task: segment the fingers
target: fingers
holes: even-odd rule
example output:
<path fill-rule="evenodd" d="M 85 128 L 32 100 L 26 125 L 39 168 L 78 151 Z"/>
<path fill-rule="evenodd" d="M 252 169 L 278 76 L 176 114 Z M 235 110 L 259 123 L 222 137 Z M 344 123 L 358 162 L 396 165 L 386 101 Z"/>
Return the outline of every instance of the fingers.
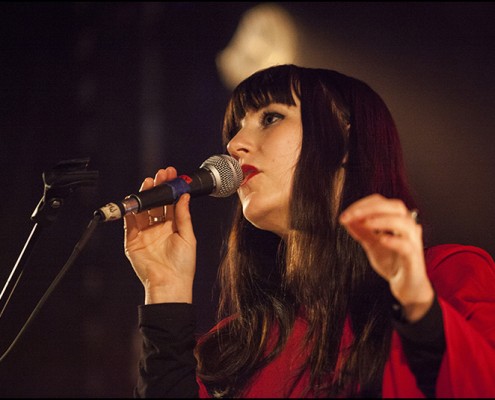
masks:
<path fill-rule="evenodd" d="M 150 210 L 137 213 L 130 213 L 124 216 L 124 229 L 126 233 L 126 239 L 131 240 L 136 237 L 139 231 L 146 229 L 150 226 L 150 218 L 154 217 L 159 218 L 167 215 L 166 208 L 169 208 L 168 213 L 172 219 L 174 214 L 173 206 L 169 206 L 165 207 L 157 207 Z M 177 177 L 177 170 L 173 167 L 169 167 L 167 168 L 158 170 L 154 178 L 148 177 L 144 179 L 139 190 L 140 192 L 151 189 L 156 186 L 173 179 Z"/>
<path fill-rule="evenodd" d="M 418 237 L 420 227 L 416 222 L 415 215 L 412 214 L 401 200 L 393 199 L 388 199 L 380 195 L 375 194 L 359 200 L 354 203 L 345 210 L 341 215 L 339 220 L 353 238 L 363 243 L 370 244 L 379 241 L 386 243 L 394 243 L 400 238 L 405 239 L 407 238 Z"/>
<path fill-rule="evenodd" d="M 361 218 L 369 217 L 370 215 L 384 213 L 391 213 L 405 216 L 409 214 L 409 211 L 402 201 L 397 199 L 388 199 L 378 194 L 374 194 L 357 201 L 351 205 L 341 214 L 340 218 L 341 222 L 347 222 Z"/>
<path fill-rule="evenodd" d="M 375 214 L 346 223 L 349 233 L 360 240 L 375 241 L 385 237 L 386 238 L 410 238 L 416 236 L 417 230 L 419 226 L 408 214 L 404 215 L 398 214 Z"/>
<path fill-rule="evenodd" d="M 141 231 L 148 229 L 155 229 L 155 227 L 167 226 L 167 232 L 177 233 L 186 241 L 191 244 L 195 244 L 195 237 L 189 208 L 190 198 L 190 193 L 183 194 L 175 205 L 170 205 L 158 207 L 135 214 L 131 213 L 124 216 L 125 241 L 126 249 L 128 243 L 137 237 Z M 158 170 L 154 178 L 148 177 L 144 180 L 140 188 L 140 192 L 150 189 L 165 182 L 175 179 L 177 175 L 176 169 L 172 167 Z"/>
<path fill-rule="evenodd" d="M 422 226 L 416 222 L 417 210 L 408 210 L 403 201 L 396 199 L 389 199 L 375 193 L 357 201 L 348 207 L 339 217 L 339 221 L 353 238 L 361 245 L 365 252 L 372 268 L 389 283 L 392 294 L 402 305 L 429 304 L 434 294 L 426 272 L 422 239 Z M 410 313 L 412 320 L 418 316 L 415 310 L 414 315 Z"/>
<path fill-rule="evenodd" d="M 133 214 L 137 223 L 139 229 L 142 230 L 149 226 L 149 221 L 150 211 L 145 211 Z M 154 183 L 154 179 L 148 176 L 143 182 L 139 190 L 140 192 L 152 189 L 155 185 Z M 163 214 L 163 210 L 161 213 L 155 211 L 153 212 L 157 215 Z"/>
<path fill-rule="evenodd" d="M 177 231 L 182 238 L 191 244 L 195 243 L 195 237 L 191 217 L 189 206 L 190 202 L 190 194 L 186 193 L 181 196 L 179 200 L 176 204 L 175 215 L 175 222 Z"/>
<path fill-rule="evenodd" d="M 174 219 L 175 221 L 175 206 L 172 204 L 163 207 L 159 207 L 149 210 L 150 216 L 157 216 L 164 217 L 163 222 L 171 221 L 173 225 L 172 230 L 176 231 Z M 173 180 L 177 177 L 177 170 L 173 167 L 169 167 L 165 169 L 160 169 L 155 176 L 154 182 L 155 186 L 162 184 L 165 182 Z"/>
<path fill-rule="evenodd" d="M 147 213 L 129 213 L 124 216 L 124 225 L 125 237 L 126 241 L 132 240 L 138 235 L 139 231 L 145 228 L 149 224 L 148 217 Z M 153 179 L 148 177 L 142 183 L 139 191 L 148 190 L 153 187 Z"/>
<path fill-rule="evenodd" d="M 156 207 L 147 211 L 148 217 L 148 224 L 158 224 L 167 220 L 171 219 L 170 215 L 173 215 L 173 206 L 172 205 L 168 206 L 164 206 Z M 177 173 L 174 167 L 169 167 L 167 168 L 158 170 L 153 180 L 153 187 L 158 186 L 177 177 Z M 167 213 L 169 216 L 169 218 L 167 218 Z"/>

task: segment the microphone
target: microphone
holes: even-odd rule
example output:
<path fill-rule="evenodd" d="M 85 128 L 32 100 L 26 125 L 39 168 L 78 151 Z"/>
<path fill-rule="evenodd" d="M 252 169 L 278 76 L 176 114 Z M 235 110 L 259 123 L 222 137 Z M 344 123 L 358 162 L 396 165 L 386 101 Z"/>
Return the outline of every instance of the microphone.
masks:
<path fill-rule="evenodd" d="M 142 191 L 136 194 L 132 194 L 119 202 L 109 203 L 95 211 L 94 215 L 99 215 L 102 221 L 106 222 L 119 219 L 131 212 L 139 212 L 156 207 L 175 203 L 183 193 L 190 193 L 191 197 L 197 197 L 203 195 L 209 195 L 215 197 L 227 197 L 235 193 L 241 184 L 243 177 L 243 173 L 239 163 L 231 156 L 222 154 L 212 156 L 202 163 L 199 169 L 191 174 L 187 175 L 181 175 L 174 179 L 163 183 L 148 190 Z"/>

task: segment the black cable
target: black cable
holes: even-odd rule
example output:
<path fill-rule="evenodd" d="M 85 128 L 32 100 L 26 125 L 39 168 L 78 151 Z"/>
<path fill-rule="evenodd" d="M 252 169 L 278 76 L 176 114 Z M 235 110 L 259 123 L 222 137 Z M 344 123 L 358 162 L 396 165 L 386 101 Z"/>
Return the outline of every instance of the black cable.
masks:
<path fill-rule="evenodd" d="M 96 212 L 80 239 L 74 247 L 73 251 L 64 265 L 35 307 L 23 326 L 6 351 L 0 358 L 1 363 L 17 342 L 39 311 L 60 281 L 67 271 L 72 266 L 79 255 L 86 245 L 101 219 L 101 215 Z"/>

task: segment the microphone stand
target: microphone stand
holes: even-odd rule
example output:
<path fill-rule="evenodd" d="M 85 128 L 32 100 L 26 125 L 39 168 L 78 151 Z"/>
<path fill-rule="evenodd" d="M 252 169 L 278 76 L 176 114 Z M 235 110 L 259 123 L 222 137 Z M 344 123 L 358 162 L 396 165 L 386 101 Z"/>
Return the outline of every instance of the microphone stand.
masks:
<path fill-rule="evenodd" d="M 0 295 L 0 318 L 1 318 L 17 285 L 20 281 L 30 255 L 43 229 L 51 224 L 56 218 L 60 210 L 64 204 L 64 200 L 76 189 L 83 186 L 94 186 L 98 178 L 98 171 L 87 171 L 87 167 L 89 162 L 89 158 L 63 160 L 50 170 L 43 172 L 44 194 L 31 216 L 31 220 L 35 223 L 23 248 L 8 278 Z"/>

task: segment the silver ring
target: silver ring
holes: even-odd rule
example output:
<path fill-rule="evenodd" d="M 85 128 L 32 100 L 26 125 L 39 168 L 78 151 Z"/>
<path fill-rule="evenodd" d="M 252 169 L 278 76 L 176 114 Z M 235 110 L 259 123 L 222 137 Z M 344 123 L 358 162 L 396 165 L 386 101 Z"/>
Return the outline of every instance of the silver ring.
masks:
<path fill-rule="evenodd" d="M 416 224 L 418 224 L 418 219 L 419 211 L 417 209 L 413 209 L 409 212 L 412 219 L 413 219 Z"/>
<path fill-rule="evenodd" d="M 149 215 L 149 224 L 150 226 L 155 224 L 164 222 L 166 218 L 165 215 L 157 216 L 153 216 Z"/>

